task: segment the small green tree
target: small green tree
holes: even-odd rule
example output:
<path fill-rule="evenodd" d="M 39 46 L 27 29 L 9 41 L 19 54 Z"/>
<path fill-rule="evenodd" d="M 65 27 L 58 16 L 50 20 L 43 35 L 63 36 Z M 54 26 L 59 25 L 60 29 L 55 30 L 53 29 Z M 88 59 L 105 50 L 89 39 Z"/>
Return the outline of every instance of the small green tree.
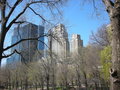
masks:
<path fill-rule="evenodd" d="M 110 77 L 109 70 L 111 66 L 111 47 L 109 46 L 107 46 L 101 51 L 100 56 L 102 68 L 101 70 L 104 80 L 105 80 L 109 81 Z"/>

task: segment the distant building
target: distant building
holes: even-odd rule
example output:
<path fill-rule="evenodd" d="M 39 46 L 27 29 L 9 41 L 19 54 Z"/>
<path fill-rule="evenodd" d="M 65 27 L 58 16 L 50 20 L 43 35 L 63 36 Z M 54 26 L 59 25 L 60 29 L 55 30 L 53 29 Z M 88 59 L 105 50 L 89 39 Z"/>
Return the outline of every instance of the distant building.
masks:
<path fill-rule="evenodd" d="M 52 37 L 49 37 L 49 47 L 51 43 L 51 48 L 52 52 L 54 52 L 58 57 L 62 58 L 66 58 L 68 56 L 69 52 L 69 47 L 68 34 L 66 30 L 64 25 L 62 24 L 60 24 L 58 25 L 51 30 Z"/>
<path fill-rule="evenodd" d="M 35 37 L 43 36 L 38 39 L 41 41 L 33 40 L 27 40 L 20 43 L 12 48 L 11 51 L 12 53 L 15 49 L 20 52 L 21 52 L 21 55 L 17 54 L 12 55 L 11 57 L 12 58 L 7 60 L 13 60 L 14 62 L 16 61 L 20 61 L 24 63 L 30 62 L 33 61 L 33 58 L 37 50 L 42 51 L 40 58 L 43 57 L 44 51 L 43 53 L 44 49 L 44 42 L 43 44 L 44 40 L 44 36 L 43 38 L 44 31 L 44 27 L 39 25 L 40 26 L 31 23 L 27 23 L 18 28 L 15 28 L 13 32 L 14 32 L 12 38 L 12 44 L 16 43 L 17 42 L 22 39 L 33 38 L 37 38 Z M 7 61 L 10 62 L 12 61 Z"/>
<path fill-rule="evenodd" d="M 71 44 L 71 48 L 70 49 L 71 53 L 76 55 L 79 54 L 80 48 L 83 47 L 83 39 L 82 41 L 80 35 L 76 34 L 75 34 L 72 35 Z"/>

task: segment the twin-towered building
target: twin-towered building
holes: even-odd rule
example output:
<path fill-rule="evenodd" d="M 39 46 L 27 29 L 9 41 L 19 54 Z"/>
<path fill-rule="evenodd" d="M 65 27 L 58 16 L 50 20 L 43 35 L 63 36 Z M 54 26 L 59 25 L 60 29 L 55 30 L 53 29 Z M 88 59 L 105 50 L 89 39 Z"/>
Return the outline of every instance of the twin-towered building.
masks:
<path fill-rule="evenodd" d="M 80 50 L 83 46 L 83 39 L 82 41 L 80 35 L 76 34 L 74 34 L 72 35 L 71 44 L 71 53 L 75 55 L 78 55 L 80 52 Z"/>
<path fill-rule="evenodd" d="M 69 44 L 68 34 L 66 29 L 64 25 L 62 24 L 60 24 L 58 25 L 51 30 L 52 36 L 54 38 L 50 38 L 49 41 L 50 42 L 51 42 L 51 44 L 52 52 L 53 52 L 60 58 L 64 58 L 69 57 L 70 53 L 73 54 L 79 54 L 79 51 L 82 46 L 83 48 L 83 39 L 82 41 L 80 35 L 76 34 L 74 34 L 72 35 L 72 39 L 71 39 Z M 50 47 L 50 43 L 49 44 Z"/>
<path fill-rule="evenodd" d="M 36 52 L 40 51 L 41 54 L 38 59 L 42 58 L 43 57 L 44 57 L 44 40 L 45 37 L 42 35 L 44 35 L 44 27 L 39 25 L 36 25 L 31 23 L 27 23 L 18 28 L 15 28 L 14 31 L 12 38 L 12 44 L 13 44 L 17 42 L 22 39 L 33 38 L 40 37 L 38 36 L 43 36 L 39 38 L 39 42 L 38 40 L 27 40 L 21 43 L 20 43 L 10 50 L 13 52 L 15 49 L 19 52 L 21 52 L 21 55 L 15 53 L 12 57 L 7 60 L 9 62 L 7 63 L 15 61 L 20 61 L 24 63 L 30 62 L 35 60 L 34 59 L 33 57 L 35 56 Z M 49 36 L 48 40 L 49 44 L 48 46 L 51 48 L 52 52 L 58 56 L 58 57 L 63 59 L 69 56 L 71 52 L 73 54 L 78 54 L 79 52 L 79 48 L 82 47 L 83 47 L 83 42 L 80 37 L 81 36 L 77 34 L 73 34 L 71 39 L 69 44 L 69 41 L 68 34 L 66 29 L 64 25 L 62 24 L 60 24 L 50 30 L 50 32 L 52 36 Z"/>

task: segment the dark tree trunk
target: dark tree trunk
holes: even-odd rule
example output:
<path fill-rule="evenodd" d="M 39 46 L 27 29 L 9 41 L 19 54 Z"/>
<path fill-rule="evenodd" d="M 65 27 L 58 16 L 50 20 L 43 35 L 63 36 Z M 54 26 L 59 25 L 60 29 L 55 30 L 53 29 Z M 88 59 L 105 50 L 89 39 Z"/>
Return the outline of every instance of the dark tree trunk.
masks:
<path fill-rule="evenodd" d="M 44 90 L 44 80 L 41 76 L 40 81 L 41 81 L 40 84 L 41 90 Z"/>
<path fill-rule="evenodd" d="M 80 77 L 78 80 L 78 84 L 79 90 L 80 90 L 81 86 Z"/>
<path fill-rule="evenodd" d="M 2 5 L 1 8 L 1 26 L 0 39 L 0 65 L 1 67 L 2 56 L 4 43 L 5 38 L 6 34 L 6 28 L 5 15 L 5 6 L 6 5 Z M 6 0 L 3 0 L 1 1 L 5 4 L 6 2 Z"/>
<path fill-rule="evenodd" d="M 112 80 L 111 85 L 111 90 L 120 90 L 120 0 L 116 0 L 116 2 L 114 6 L 113 12 L 111 18 L 111 23 L 113 32 L 112 39 L 112 45 L 111 43 L 112 47 L 112 63 L 111 76 L 111 80 L 112 78 L 111 82 Z"/>
<path fill-rule="evenodd" d="M 28 90 L 28 78 L 26 76 L 25 83 L 25 90 Z"/>
<path fill-rule="evenodd" d="M 81 86 L 80 74 L 77 70 L 77 85 L 79 89 L 80 90 Z"/>
<path fill-rule="evenodd" d="M 95 90 L 97 90 L 97 86 L 98 87 L 96 82 L 94 82 L 95 86 Z"/>
<path fill-rule="evenodd" d="M 55 74 L 53 70 L 52 82 L 52 89 L 55 90 L 56 90 L 55 79 Z"/>
<path fill-rule="evenodd" d="M 118 12 L 117 10 L 114 12 L 119 13 L 119 15 L 116 16 L 111 19 L 111 22 L 113 29 L 112 44 L 112 65 L 113 63 L 111 72 L 112 74 L 111 73 L 112 76 L 112 87 L 114 87 L 110 90 L 119 90 L 120 89 L 120 9 Z M 113 74 L 116 72 L 116 75 Z"/>
<path fill-rule="evenodd" d="M 43 81 L 40 86 L 41 86 L 41 90 L 44 90 L 44 81 Z"/>
<path fill-rule="evenodd" d="M 22 90 L 23 88 L 23 86 L 22 79 L 20 84 L 22 85 L 20 85 L 21 89 Z"/>
<path fill-rule="evenodd" d="M 113 90 L 120 90 L 120 0 L 114 0 L 114 2 L 111 1 L 113 0 L 103 0 L 104 3 L 106 7 L 106 9 L 110 17 L 111 23 L 111 27 L 113 32 L 112 35 L 113 33 L 112 38 L 112 45 L 111 43 L 112 47 L 112 62 L 111 77 L 111 85 L 110 89 Z"/>
<path fill-rule="evenodd" d="M 47 90 L 49 90 L 49 75 L 48 74 L 46 78 L 47 80 L 46 84 L 47 82 Z"/>
<path fill-rule="evenodd" d="M 37 90 L 38 86 L 37 88 L 37 83 L 35 83 L 35 86 L 36 90 Z"/>
<path fill-rule="evenodd" d="M 86 72 L 84 70 L 83 73 L 85 81 L 86 90 L 88 89 L 87 77 Z"/>

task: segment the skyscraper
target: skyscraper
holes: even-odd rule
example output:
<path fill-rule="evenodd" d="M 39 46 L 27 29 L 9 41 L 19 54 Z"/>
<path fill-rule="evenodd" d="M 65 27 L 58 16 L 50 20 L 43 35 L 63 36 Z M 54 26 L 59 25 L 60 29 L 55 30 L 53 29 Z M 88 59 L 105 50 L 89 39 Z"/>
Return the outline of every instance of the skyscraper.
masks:
<path fill-rule="evenodd" d="M 69 47 L 68 34 L 66 30 L 64 25 L 62 24 L 60 24 L 58 25 L 51 30 L 52 36 L 52 38 L 49 38 L 49 47 L 51 42 L 52 53 L 53 51 L 58 57 L 62 58 L 66 58 L 68 55 L 69 51 Z"/>
<path fill-rule="evenodd" d="M 17 54 L 15 54 L 11 57 L 13 61 L 21 61 L 25 63 L 30 62 L 32 61 L 35 54 L 37 50 L 45 51 L 44 50 L 44 42 L 43 44 L 44 40 L 44 37 L 40 37 L 39 39 L 41 41 L 35 40 L 27 40 L 20 43 L 12 48 L 11 51 L 12 52 L 16 49 L 17 51 L 21 53 L 21 55 Z M 15 28 L 14 31 L 12 38 L 12 44 L 13 44 L 17 42 L 22 39 L 35 38 L 39 37 L 39 36 L 43 36 L 44 32 L 44 28 L 43 26 L 39 26 L 31 23 L 27 23 L 18 28 Z M 41 54 L 41 57 L 43 57 L 43 54 Z"/>
<path fill-rule="evenodd" d="M 71 44 L 71 53 L 76 55 L 79 54 L 80 48 L 83 47 L 83 39 L 82 41 L 80 35 L 76 34 L 74 34 L 72 35 Z"/>

